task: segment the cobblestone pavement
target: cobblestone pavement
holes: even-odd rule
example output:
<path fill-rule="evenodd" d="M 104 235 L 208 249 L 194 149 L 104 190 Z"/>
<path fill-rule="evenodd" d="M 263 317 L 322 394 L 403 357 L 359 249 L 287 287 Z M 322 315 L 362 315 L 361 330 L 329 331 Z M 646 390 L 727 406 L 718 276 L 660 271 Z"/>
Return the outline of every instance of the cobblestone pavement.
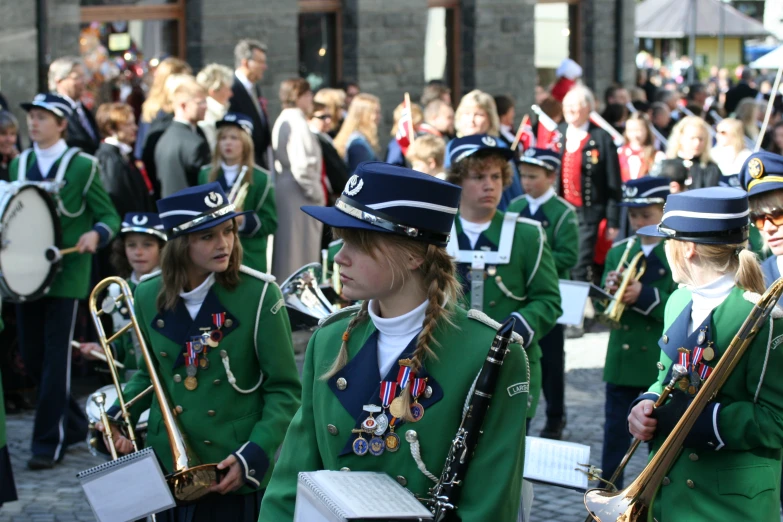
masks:
<path fill-rule="evenodd" d="M 91 455 L 85 445 L 74 446 L 69 450 L 63 463 L 49 472 L 32 472 L 26 469 L 26 462 L 29 457 L 29 442 L 32 429 L 32 414 L 8 416 L 7 425 L 9 446 L 19 498 L 18 502 L 9 503 L 0 508 L 0 522 L 90 521 L 94 519 L 76 478 L 76 473 L 101 462 Z M 608 333 L 596 333 L 566 342 L 567 360 L 566 397 L 568 422 L 563 439 L 590 445 L 592 449 L 591 464 L 599 465 L 601 456 L 604 392 L 601 375 Z M 533 487 L 535 496 L 532 512 L 532 522 L 578 522 L 584 520 L 586 513 L 583 503 L 583 493 L 556 487 L 537 484 Z M 635 476 L 643 467 L 646 455 L 640 450 L 629 463 L 627 476 Z M 537 435 L 543 427 L 545 404 L 543 398 L 531 427 L 531 435 Z"/>

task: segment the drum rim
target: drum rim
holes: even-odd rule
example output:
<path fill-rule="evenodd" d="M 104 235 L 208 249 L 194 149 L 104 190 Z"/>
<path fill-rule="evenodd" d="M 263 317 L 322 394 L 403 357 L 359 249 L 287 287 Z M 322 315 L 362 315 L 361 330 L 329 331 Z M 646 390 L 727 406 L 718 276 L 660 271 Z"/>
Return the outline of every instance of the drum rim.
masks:
<path fill-rule="evenodd" d="M 28 296 L 21 296 L 11 290 L 7 283 L 2 271 L 2 267 L 0 264 L 0 293 L 4 300 L 14 303 L 22 303 L 31 302 L 39 299 L 45 297 L 55 278 L 61 270 L 61 258 L 52 263 L 53 267 L 40 287 Z M 25 190 L 33 189 L 39 192 L 54 218 L 54 229 L 55 244 L 59 249 L 62 245 L 62 230 L 56 204 L 53 197 L 46 191 L 34 183 L 25 183 L 20 185 L 14 194 L 8 199 L 9 203 L 16 195 Z M 0 232 L 0 240 L 2 237 L 2 232 Z M 4 217 L 0 214 L 0 220 Z"/>

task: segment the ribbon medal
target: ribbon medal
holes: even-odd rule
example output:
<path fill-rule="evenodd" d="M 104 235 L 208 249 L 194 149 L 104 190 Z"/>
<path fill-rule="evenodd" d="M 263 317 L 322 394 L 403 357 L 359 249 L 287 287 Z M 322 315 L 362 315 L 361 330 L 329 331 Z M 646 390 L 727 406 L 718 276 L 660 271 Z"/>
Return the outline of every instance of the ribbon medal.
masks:
<path fill-rule="evenodd" d="M 196 363 L 198 356 L 197 352 L 195 351 L 194 342 L 192 341 L 186 343 L 186 370 L 187 376 L 184 381 L 184 386 L 188 391 L 192 391 L 196 389 L 198 385 L 198 381 L 196 380 L 197 369 Z"/>
<path fill-rule="evenodd" d="M 379 436 L 381 436 L 385 433 L 389 426 L 389 419 L 385 412 L 389 407 L 393 397 L 396 393 L 397 387 L 397 383 L 392 381 L 381 381 L 380 396 L 382 408 L 383 411 L 376 417 L 377 427 L 374 433 Z"/>
<path fill-rule="evenodd" d="M 424 416 L 424 407 L 418 402 L 418 398 L 423 392 L 426 386 L 427 378 L 414 378 L 413 385 L 412 394 L 414 398 L 414 403 L 410 405 L 412 419 L 413 418 L 414 422 L 418 422 Z"/>
<path fill-rule="evenodd" d="M 389 424 L 390 430 L 386 436 L 384 440 L 385 444 L 387 450 L 391 452 L 397 452 L 400 446 L 400 438 L 394 431 L 397 418 L 392 418 Z"/>
<path fill-rule="evenodd" d="M 699 370 L 699 374 L 702 380 L 706 380 L 709 377 L 713 370 L 713 368 L 702 363 L 701 362 Z"/>
<path fill-rule="evenodd" d="M 363 430 L 359 429 L 360 430 L 352 430 L 352 433 L 358 434 L 357 439 L 353 441 L 352 448 L 354 453 L 358 456 L 364 456 L 368 451 L 369 447 L 367 441 L 363 437 Z"/>
<path fill-rule="evenodd" d="M 215 328 L 216 329 L 209 333 L 205 342 L 209 346 L 213 348 L 217 348 L 223 336 L 221 329 L 225 322 L 225 317 L 227 313 L 223 312 L 212 314 L 212 318 Z"/>
<path fill-rule="evenodd" d="M 371 405 L 364 405 L 363 410 L 369 413 L 369 416 L 362 422 L 361 426 L 363 431 L 369 433 L 374 433 L 377 427 L 377 423 L 374 417 L 373 418 L 373 413 L 381 412 L 381 408 L 378 406 L 370 404 Z"/>
<path fill-rule="evenodd" d="M 397 382 L 401 393 L 403 393 L 409 382 L 412 375 L 411 361 L 407 359 L 399 360 L 400 368 L 398 373 Z M 405 409 L 403 403 L 403 399 L 400 397 L 396 397 L 391 403 L 389 410 L 392 416 L 399 418 L 405 417 Z"/>

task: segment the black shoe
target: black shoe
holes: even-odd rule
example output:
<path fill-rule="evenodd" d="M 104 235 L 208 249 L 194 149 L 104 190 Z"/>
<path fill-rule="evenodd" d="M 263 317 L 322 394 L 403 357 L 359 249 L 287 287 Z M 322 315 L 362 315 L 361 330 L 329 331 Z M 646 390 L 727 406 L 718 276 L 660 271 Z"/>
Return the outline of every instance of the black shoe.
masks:
<path fill-rule="evenodd" d="M 50 469 L 54 468 L 55 464 L 55 460 L 45 456 L 36 455 L 29 460 L 27 464 L 29 469 L 34 470 L 41 470 Z"/>
<path fill-rule="evenodd" d="M 544 428 L 540 433 L 540 437 L 549 439 L 560 440 L 562 439 L 562 432 L 566 425 L 565 420 L 557 419 L 548 419 Z"/>

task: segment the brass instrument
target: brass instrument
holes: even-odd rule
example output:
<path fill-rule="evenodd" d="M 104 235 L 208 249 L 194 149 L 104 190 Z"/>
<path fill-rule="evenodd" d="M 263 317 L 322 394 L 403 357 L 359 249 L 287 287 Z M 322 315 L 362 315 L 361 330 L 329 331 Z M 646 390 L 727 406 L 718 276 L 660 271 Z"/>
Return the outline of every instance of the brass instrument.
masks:
<path fill-rule="evenodd" d="M 149 373 L 151 385 L 157 399 L 169 440 L 173 458 L 173 473 L 165 477 L 177 502 L 193 501 L 208 493 L 209 487 L 218 482 L 220 473 L 217 469 L 217 464 L 200 464 L 195 455 L 188 446 L 181 428 L 170 406 L 166 393 L 155 370 L 155 365 L 142 335 L 134 310 L 132 292 L 126 281 L 118 277 L 109 277 L 98 283 L 91 293 L 89 300 L 90 312 L 106 357 L 112 379 L 118 394 L 118 400 L 122 415 L 122 422 L 135 451 L 139 451 L 136 436 L 130 417 L 129 406 L 133 400 L 126 402 L 122 392 L 122 388 L 110 344 L 132 329 L 138 339 L 141 352 Z M 111 313 L 118 305 L 128 309 L 130 321 L 111 336 L 107 336 L 100 320 L 102 315 Z M 99 309 L 97 304 L 98 298 L 112 283 L 120 286 L 120 293 L 117 297 L 109 296 L 105 297 Z M 112 430 L 104 423 L 112 456 L 116 456 L 116 449 L 108 433 Z"/>
<path fill-rule="evenodd" d="M 249 191 L 250 182 L 243 181 L 245 178 L 248 171 L 247 166 L 242 166 L 241 170 L 228 196 L 229 202 L 234 204 L 237 212 L 240 212 L 243 208 L 244 203 Z"/>
<path fill-rule="evenodd" d="M 746 350 L 757 334 L 783 294 L 783 277 L 775 281 L 767 290 L 753 308 L 714 369 L 711 375 L 702 385 L 694 399 L 669 435 L 644 469 L 634 482 L 622 491 L 612 492 L 601 489 L 593 489 L 586 492 L 584 499 L 585 506 L 593 519 L 598 522 L 640 522 L 652 519 L 652 507 L 654 499 L 664 477 L 678 457 L 685 439 L 701 413 L 710 401 L 714 399 L 741 359 Z"/>
<path fill-rule="evenodd" d="M 284 302 L 288 312 L 292 329 L 308 329 L 316 326 L 320 320 L 334 313 L 334 308 L 322 291 L 318 283 L 322 276 L 322 266 L 318 263 L 312 263 L 302 267 L 289 277 L 280 287 Z"/>
<path fill-rule="evenodd" d="M 627 305 L 621 301 L 631 280 L 639 281 L 644 274 L 646 269 L 646 263 L 643 252 L 638 252 L 632 259 L 623 273 L 620 285 L 614 295 L 614 299 L 608 302 L 603 313 L 598 316 L 599 321 L 609 326 L 614 329 L 620 328 L 620 322 Z M 624 267 L 637 238 L 633 236 L 627 242 L 626 248 L 616 270 L 619 273 Z"/>

